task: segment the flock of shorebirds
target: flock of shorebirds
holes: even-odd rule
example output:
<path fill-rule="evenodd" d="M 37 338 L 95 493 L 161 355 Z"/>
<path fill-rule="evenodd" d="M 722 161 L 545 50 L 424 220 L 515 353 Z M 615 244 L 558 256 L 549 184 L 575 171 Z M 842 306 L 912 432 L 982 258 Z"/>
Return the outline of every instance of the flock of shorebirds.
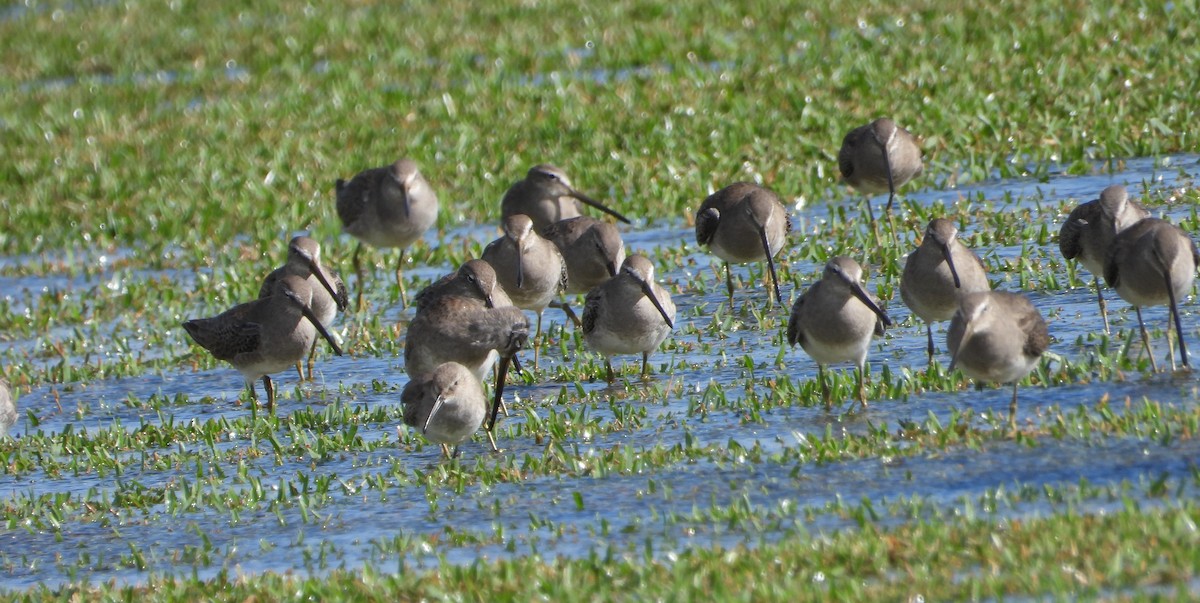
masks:
<path fill-rule="evenodd" d="M 675 326 L 675 307 L 668 292 L 655 281 L 655 266 L 645 255 L 626 255 L 619 230 L 613 223 L 581 215 L 582 202 L 627 223 L 623 216 L 575 189 L 561 168 L 538 164 L 506 192 L 501 204 L 502 236 L 487 246 L 480 259 L 472 260 L 415 295 L 416 315 L 407 329 L 404 358 L 410 380 L 403 389 L 404 419 L 448 453 L 486 424 L 489 441 L 500 408 L 506 373 L 531 338 L 525 310 L 536 312 L 534 366 L 542 314 L 548 307 L 563 308 L 581 331 L 588 346 L 605 357 L 608 381 L 613 381 L 612 355 L 642 353 L 642 375 L 646 374 L 649 354 L 660 346 Z M 954 222 L 933 219 L 917 249 L 908 256 L 901 278 L 901 300 L 927 324 L 929 362 L 935 354 L 931 323 L 950 320 L 947 342 L 953 368 L 978 381 L 1014 384 L 1009 420 L 1014 429 L 1018 381 L 1032 370 L 1049 344 L 1048 325 L 1024 294 L 991 290 L 982 260 L 959 240 Z M 303 235 L 290 241 L 286 263 L 266 277 L 258 298 L 214 317 L 189 320 L 183 326 L 195 341 L 217 358 L 229 362 L 243 374 L 254 398 L 254 382 L 262 378 L 270 410 L 275 396 L 270 375 L 295 365 L 303 379 L 306 354 L 310 379 L 318 334 L 340 355 L 339 341 L 325 328 L 350 302 L 344 282 L 321 262 L 319 244 Z M 1109 328 L 1098 275 L 1137 309 L 1144 345 L 1151 348 L 1139 308 L 1169 304 L 1184 366 L 1189 366 L 1177 304 L 1190 288 L 1199 258 L 1194 243 L 1180 228 L 1150 215 L 1117 184 L 1074 209 L 1061 228 L 1059 243 L 1064 257 L 1077 259 L 1094 274 L 1106 333 Z M 829 259 L 822 276 L 794 302 L 787 330 L 788 343 L 800 345 L 818 364 L 821 389 L 827 405 L 832 404 L 824 373 L 827 364 L 853 362 L 857 367 L 859 401 L 866 407 L 864 383 L 869 345 L 892 321 L 864 286 L 862 266 L 846 255 Z M 337 210 L 345 231 L 360 240 L 353 257 L 360 309 L 364 276 L 359 257 L 362 245 L 401 250 L 395 277 L 403 292 L 403 253 L 437 220 L 438 197 L 412 160 L 402 159 L 391 165 L 367 170 L 336 184 Z M 773 258 L 784 246 L 791 227 L 787 212 L 776 193 L 755 184 L 739 182 L 711 194 L 699 207 L 695 222 L 695 239 L 724 261 L 729 295 L 735 293 L 728 264 L 767 261 L 776 300 L 782 302 Z M 896 189 L 922 173 L 922 154 L 913 135 L 883 117 L 847 133 L 837 158 L 845 182 L 868 197 L 866 212 L 879 235 L 869 196 L 888 192 L 888 223 Z M 565 302 L 564 294 L 587 293 L 580 319 Z M 490 406 L 481 383 L 494 366 L 497 380 Z"/>

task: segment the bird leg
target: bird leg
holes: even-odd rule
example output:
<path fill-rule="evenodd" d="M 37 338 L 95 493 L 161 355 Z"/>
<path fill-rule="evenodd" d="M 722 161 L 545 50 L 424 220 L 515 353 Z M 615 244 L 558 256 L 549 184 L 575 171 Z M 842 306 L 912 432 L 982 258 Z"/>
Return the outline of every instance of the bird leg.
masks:
<path fill-rule="evenodd" d="M 362 242 L 358 243 L 352 256 L 352 265 L 357 278 L 357 298 L 356 305 L 360 311 L 365 309 L 363 297 L 364 285 L 364 274 L 362 268 L 360 257 L 360 253 L 362 248 Z"/>
<path fill-rule="evenodd" d="M 264 384 L 264 388 L 267 394 L 267 406 L 269 413 L 274 414 L 275 390 L 272 381 L 268 375 L 264 375 L 262 379 Z"/>
<path fill-rule="evenodd" d="M 857 374 L 859 402 L 860 401 L 862 410 L 866 410 L 868 405 L 867 400 L 865 384 L 866 365 L 865 362 L 858 367 L 858 376 Z"/>
<path fill-rule="evenodd" d="M 610 361 L 606 356 L 605 360 L 605 364 L 607 372 L 607 382 L 611 384 L 615 381 L 615 377 L 613 369 Z"/>
<path fill-rule="evenodd" d="M 542 322 L 542 311 L 539 311 L 537 315 L 537 324 L 534 338 L 533 339 L 534 343 L 533 347 L 534 351 L 534 359 L 533 370 L 536 371 L 539 365 L 540 349 L 541 344 L 540 337 Z"/>
<path fill-rule="evenodd" d="M 824 366 L 819 364 L 818 367 L 818 380 L 820 384 L 823 399 L 826 405 L 827 410 L 832 409 L 833 406 L 828 385 L 825 378 L 825 370 Z"/>
<path fill-rule="evenodd" d="M 400 304 L 405 307 L 407 306 L 406 297 L 406 292 L 403 280 L 403 273 L 404 249 L 401 249 L 400 251 L 395 274 L 400 296 Z"/>
<path fill-rule="evenodd" d="M 731 271 L 730 267 L 729 262 L 725 262 L 725 273 L 729 298 L 731 307 L 732 307 L 734 295 L 734 287 L 731 276 Z"/>
<path fill-rule="evenodd" d="M 308 380 L 312 382 L 314 373 L 315 363 L 315 356 L 317 344 L 317 340 L 314 339 L 314 342 L 310 350 L 307 363 L 308 375 Z"/>
<path fill-rule="evenodd" d="M 644 380 L 648 375 L 648 360 L 649 352 L 645 351 L 642 353 L 643 359 L 641 376 Z"/>
<path fill-rule="evenodd" d="M 934 341 L 932 335 L 932 328 L 931 323 L 927 323 L 927 343 L 928 363 L 931 368 L 932 364 L 932 361 L 935 351 Z"/>
<path fill-rule="evenodd" d="M 878 240 L 878 229 L 870 202 L 870 197 L 868 196 L 864 198 L 864 203 L 866 207 L 866 212 L 868 216 L 870 222 L 872 226 L 873 232 Z"/>
<path fill-rule="evenodd" d="M 1149 357 L 1152 367 L 1153 372 L 1157 373 L 1158 371 L 1157 365 L 1151 347 L 1148 333 L 1144 325 L 1141 312 L 1139 307 L 1134 307 L 1138 318 L 1141 335 L 1144 344 L 1145 350 Z"/>
<path fill-rule="evenodd" d="M 780 292 L 778 280 L 773 260 L 772 250 L 770 248 L 769 242 L 764 228 L 760 226 L 759 231 L 760 239 L 763 246 L 771 278 L 774 288 L 775 296 L 778 303 L 782 304 L 782 300 Z"/>
<path fill-rule="evenodd" d="M 1176 371 L 1177 369 L 1175 353 L 1175 349 L 1172 343 L 1171 318 L 1169 314 L 1167 322 L 1167 327 L 1165 331 L 1165 335 L 1168 346 L 1168 356 L 1170 363 L 1172 373 Z"/>
<path fill-rule="evenodd" d="M 448 458 L 452 458 L 452 452 L 448 445 L 444 443 L 441 443 L 440 446 L 443 457 Z"/>
<path fill-rule="evenodd" d="M 1167 290 L 1169 298 L 1171 314 L 1174 319 L 1181 358 L 1184 367 L 1190 369 L 1186 347 L 1183 335 L 1183 330 L 1179 313 L 1173 289 L 1171 285 L 1169 275 L 1167 276 Z M 1168 340 L 1169 342 L 1170 325 L 1168 325 Z"/>
<path fill-rule="evenodd" d="M 1017 406 L 1017 399 L 1018 381 L 1013 381 L 1013 395 L 1010 403 L 1009 416 L 1009 426 L 1014 438 L 1017 432 L 1016 414 Z"/>
<path fill-rule="evenodd" d="M 887 177 L 889 193 L 888 203 L 885 209 L 888 218 L 889 226 L 891 229 L 893 245 L 899 247 L 897 230 L 895 226 L 892 210 L 895 197 L 895 187 L 892 172 L 892 166 L 890 160 L 890 155 L 887 148 L 884 144 L 883 153 L 887 170 Z"/>
<path fill-rule="evenodd" d="M 1107 315 L 1106 303 L 1103 297 L 1098 276 L 1094 276 L 1094 281 L 1096 289 L 1098 302 L 1104 326 L 1105 334 L 1110 335 L 1110 327 Z"/>

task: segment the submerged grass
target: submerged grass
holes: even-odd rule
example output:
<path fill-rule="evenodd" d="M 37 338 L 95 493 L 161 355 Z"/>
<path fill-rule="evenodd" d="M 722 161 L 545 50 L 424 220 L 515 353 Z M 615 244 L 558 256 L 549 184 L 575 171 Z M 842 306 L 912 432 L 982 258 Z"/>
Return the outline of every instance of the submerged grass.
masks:
<path fill-rule="evenodd" d="M 1115 312 L 1112 337 L 1091 326 L 1090 276 L 1057 255 L 1056 226 L 1077 202 L 1042 190 L 1014 193 L 1011 184 L 1123 170 L 1128 159 L 1194 152 L 1200 123 L 1197 42 L 1200 6 L 1195 0 L 1158 4 L 1014 2 L 974 7 L 934 0 L 903 6 L 871 1 L 808 8 L 774 3 L 538 2 L 493 6 L 456 0 L 408 5 L 182 2 L 25 2 L 0 13 L 0 306 L 0 371 L 17 388 L 24 415 L 20 437 L 0 439 L 0 562 L 5 596 L 21 599 L 481 598 L 846 599 L 1057 597 L 1189 596 L 1196 588 L 1197 396 L 1189 376 L 1150 377 L 1128 314 Z M 256 296 L 260 276 L 282 261 L 290 234 L 308 229 L 343 266 L 354 242 L 339 234 L 331 182 L 404 155 L 415 158 L 443 200 L 438 229 L 407 254 L 410 293 L 480 251 L 503 190 L 537 162 L 564 166 L 578 187 L 638 220 L 629 245 L 650 255 L 681 308 L 675 336 L 650 359 L 658 379 L 641 382 L 632 357 L 612 387 L 575 330 L 550 321 L 542 339 L 543 366 L 515 384 L 514 416 L 500 425 L 501 456 L 469 444 L 464 458 L 439 463 L 437 447 L 398 425 L 404 324 L 411 317 L 390 277 L 394 255 L 369 250 L 368 312 L 341 318 L 347 357 L 331 382 L 301 385 L 283 375 L 276 418 L 253 411 L 234 373 L 195 349 L 177 324 Z M 807 357 L 784 344 L 788 307 L 767 299 L 764 267 L 737 268 L 738 296 L 727 303 L 722 266 L 690 242 L 693 210 L 710 191 L 738 179 L 759 181 L 784 195 L 796 227 L 778 265 L 785 294 L 798 295 L 834 254 L 860 257 L 900 325 L 872 349 L 871 410 L 825 409 Z M 999 287 L 1031 291 L 1052 323 L 1056 353 L 1022 387 L 1020 432 L 1011 439 L 1003 416 L 1008 390 L 977 392 L 941 364 L 924 367 L 923 326 L 905 317 L 897 294 L 903 255 L 930 218 L 955 219 Z M 834 156 L 846 130 L 885 113 L 923 137 L 927 173 L 909 188 L 945 191 L 934 200 L 900 200 L 901 247 L 876 239 L 837 177 Z M 1195 166 L 1161 164 L 1132 192 L 1191 231 L 1199 226 Z M 853 398 L 855 375 L 835 368 L 827 374 L 837 399 Z M 1133 478 L 1112 480 L 1093 461 L 1106 454 Z M 959 473 L 999 474 L 961 486 Z"/>

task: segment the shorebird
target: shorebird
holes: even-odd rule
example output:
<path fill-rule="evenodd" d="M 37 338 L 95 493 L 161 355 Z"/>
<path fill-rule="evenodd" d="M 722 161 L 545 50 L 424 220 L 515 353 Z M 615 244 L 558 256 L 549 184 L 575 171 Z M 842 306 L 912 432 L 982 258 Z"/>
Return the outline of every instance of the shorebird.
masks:
<path fill-rule="evenodd" d="M 317 317 L 311 307 L 313 292 L 307 280 L 288 274 L 276 282 L 271 296 L 238 305 L 214 317 L 188 320 L 182 324 L 190 336 L 217 359 L 230 362 L 244 377 L 253 399 L 257 400 L 253 382 L 261 377 L 266 391 L 268 410 L 273 412 L 275 393 L 270 374 L 284 370 L 300 360 L 309 352 L 318 333 L 328 341 L 336 355 L 342 355 L 342 350 Z"/>
<path fill-rule="evenodd" d="M 520 309 L 512 305 L 502 288 L 497 286 L 495 273 L 489 264 L 481 260 L 470 260 L 453 274 L 429 286 L 416 296 L 417 312 L 407 331 L 405 346 L 405 367 L 410 376 L 418 376 L 432 371 L 445 362 L 457 362 L 469 368 L 481 382 L 498 358 L 500 362 L 496 380 L 495 395 L 499 407 L 509 363 L 515 361 L 515 354 L 527 344 L 529 321 Z M 488 431 L 495 425 L 494 415 L 490 420 Z"/>
<path fill-rule="evenodd" d="M 793 305 L 787 331 L 788 343 L 793 346 L 800 344 L 807 354 L 817 362 L 822 393 L 828 407 L 833 407 L 825 377 L 825 366 L 830 363 L 853 361 L 858 368 L 858 396 L 863 408 L 867 406 L 865 386 L 866 360 L 872 336 L 883 336 L 886 327 L 891 326 L 891 319 L 875 298 L 865 291 L 862 280 L 863 270 L 857 262 L 847 256 L 837 256 L 827 262 L 821 279 L 809 287 Z"/>
<path fill-rule="evenodd" d="M 1100 282 L 1111 246 L 1118 233 L 1149 216 L 1149 212 L 1137 202 L 1131 200 L 1124 185 L 1114 184 L 1104 189 L 1097 199 L 1081 204 L 1071 211 L 1067 219 L 1060 228 L 1059 239 L 1060 250 L 1066 259 L 1076 259 L 1092 273 L 1099 306 L 1106 334 L 1110 332 L 1110 328 Z"/>
<path fill-rule="evenodd" d="M 940 218 L 930 221 L 920 246 L 907 259 L 900 282 L 901 299 L 909 309 L 927 324 L 927 351 L 930 364 L 934 354 L 934 343 L 932 335 L 932 323 L 951 319 L 959 307 L 958 297 L 965 293 L 990 290 L 985 267 L 979 257 L 957 239 L 958 229 L 950 220 Z"/>
<path fill-rule="evenodd" d="M 960 298 L 960 307 L 951 320 L 946 340 L 952 356 L 950 370 L 960 368 L 964 374 L 974 379 L 999 383 L 1013 382 L 1013 395 L 1010 405 L 1009 422 L 1011 430 L 1016 431 L 1017 382 L 1033 369 L 1049 345 L 1049 337 L 1046 321 L 1025 295 L 1001 291 L 983 291 L 963 294 Z"/>
<path fill-rule="evenodd" d="M 868 124 L 855 128 L 845 136 L 838 156 L 839 170 L 846 183 L 867 196 L 890 193 L 886 210 L 894 241 L 897 234 L 891 212 L 896 190 L 923 172 L 922 154 L 914 136 L 889 118 L 879 118 Z M 876 225 L 868 198 L 866 205 L 873 229 Z"/>
<path fill-rule="evenodd" d="M 615 276 L 625 260 L 624 244 L 619 231 L 614 224 L 584 216 L 557 222 L 545 231 L 543 236 L 555 244 L 561 253 L 567 268 L 567 292 L 572 294 L 585 293 Z"/>
<path fill-rule="evenodd" d="M 403 158 L 390 165 L 361 171 L 348 182 L 338 178 L 336 185 L 337 211 L 343 225 L 343 231 L 359 239 L 352 261 L 357 278 L 357 305 L 362 309 L 363 272 L 359 257 L 363 243 L 379 248 L 400 248 L 396 269 L 396 276 L 402 303 L 405 298 L 402 271 L 404 252 L 436 222 L 439 204 L 436 194 L 411 159 Z"/>
<path fill-rule="evenodd" d="M 608 381 L 613 383 L 615 376 L 609 359 L 613 354 L 642 353 L 642 377 L 647 375 L 649 354 L 662 343 L 673 328 L 676 310 L 669 293 L 654 280 L 654 266 L 645 256 L 634 254 L 625 259 L 618 275 L 598 286 L 587 294 L 582 320 L 582 327 L 585 341 L 590 348 L 604 355 Z"/>
<path fill-rule="evenodd" d="M 1184 366 L 1190 368 L 1178 307 L 1179 301 L 1187 295 L 1192 286 L 1196 268 L 1200 261 L 1196 245 L 1181 228 L 1159 218 L 1145 218 L 1117 234 L 1111 247 L 1104 269 L 1105 280 L 1116 290 L 1119 296 L 1135 307 L 1144 344 L 1154 371 L 1158 371 L 1141 314 L 1141 307 L 1169 305 L 1171 315 L 1174 319 L 1180 352 Z M 1172 370 L 1176 369 L 1172 350 L 1171 356 Z M 1169 327 L 1168 323 L 1168 345 L 1169 351 Z"/>
<path fill-rule="evenodd" d="M 575 189 L 563 170 L 553 165 L 539 164 L 530 168 L 525 178 L 513 184 L 506 192 L 501 203 L 502 219 L 519 213 L 529 216 L 538 232 L 544 234 L 546 228 L 557 222 L 582 215 L 580 201 L 607 213 L 625 223 L 630 223 L 627 218 Z"/>
<path fill-rule="evenodd" d="M 534 369 L 538 367 L 539 355 L 538 335 L 540 335 L 543 312 L 559 293 L 565 289 L 567 277 L 566 264 L 557 247 L 534 232 L 532 219 L 523 214 L 506 217 L 503 222 L 504 235 L 489 244 L 482 253 L 482 259 L 490 264 L 495 271 L 497 280 L 514 305 L 523 310 L 531 310 L 537 313 L 537 325 L 534 338 Z"/>
<path fill-rule="evenodd" d="M 341 278 L 322 264 L 320 258 L 320 245 L 314 240 L 306 236 L 297 236 L 290 241 L 285 264 L 268 274 L 260 288 L 259 299 L 269 297 L 273 292 L 276 282 L 287 275 L 293 275 L 307 280 L 312 291 L 311 307 L 315 316 L 322 325 L 331 325 L 338 312 L 345 312 L 348 302 L 347 290 Z M 316 339 L 308 355 L 308 374 L 307 379 L 311 380 L 313 376 Z M 296 367 L 301 381 L 306 378 L 298 360 Z"/>
<path fill-rule="evenodd" d="M 0 377 L 0 438 L 5 437 L 16 423 L 18 419 L 18 413 L 7 381 Z"/>
<path fill-rule="evenodd" d="M 739 182 L 722 189 L 707 197 L 701 205 L 696 215 L 695 232 L 697 244 L 709 246 L 713 253 L 724 261 L 728 292 L 731 304 L 733 299 L 733 285 L 729 263 L 743 263 L 766 260 L 774 287 L 777 302 L 782 303 L 773 257 L 781 250 L 791 229 L 790 220 L 784 207 L 776 194 L 770 190 L 751 183 Z"/>
<path fill-rule="evenodd" d="M 470 369 L 456 362 L 447 362 L 437 366 L 433 371 L 412 378 L 405 386 L 401 395 L 404 422 L 408 425 L 419 428 L 428 440 L 439 443 L 445 457 L 458 457 L 459 445 L 470 438 L 483 424 L 489 413 L 488 403 L 479 379 Z M 493 450 L 499 452 L 490 429 L 487 434 Z M 452 454 L 449 446 L 455 447 Z"/>

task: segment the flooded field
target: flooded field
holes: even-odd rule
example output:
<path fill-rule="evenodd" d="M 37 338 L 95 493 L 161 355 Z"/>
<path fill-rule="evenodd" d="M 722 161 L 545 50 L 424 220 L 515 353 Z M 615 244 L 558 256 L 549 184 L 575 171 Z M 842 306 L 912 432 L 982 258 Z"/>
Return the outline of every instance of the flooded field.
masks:
<path fill-rule="evenodd" d="M 1062 263 L 1054 237 L 1068 209 L 1116 181 L 1154 200 L 1151 212 L 1195 225 L 1195 206 L 1171 203 L 1176 191 L 1195 186 L 1200 157 L 1128 160 L 1117 174 L 989 181 L 957 189 L 921 190 L 905 195 L 903 245 L 912 248 L 924 211 L 959 215 L 963 240 L 983 257 L 996 288 L 1027 291 L 1050 325 L 1051 352 L 1020 391 L 1018 423 L 1034 436 L 910 450 L 906 431 L 957 433 L 1002 429 L 1011 390 L 939 376 L 953 387 L 921 385 L 926 366 L 924 325 L 910 317 L 898 297 L 899 258 L 870 254 L 829 234 L 865 230 L 857 204 L 791 199 L 792 246 L 780 255 L 785 305 L 768 303 L 762 266 L 734 268 L 743 285 L 729 306 L 719 262 L 695 244 L 690 225 L 681 220 L 641 218 L 623 230 L 627 248 L 652 257 L 679 310 L 673 337 L 651 357 L 653 377 L 640 381 L 635 357 L 615 359 L 623 374 L 613 386 L 603 381 L 603 360 L 588 351 L 560 311 L 547 310 L 541 368 L 505 390 L 513 416 L 501 419 L 497 434 L 503 453 L 491 454 L 481 434 L 452 462 L 400 423 L 399 392 L 407 380 L 399 350 L 412 310 L 396 302 L 396 289 L 372 291 L 370 312 L 339 317 L 336 327 L 349 344 L 347 357 L 320 357 L 316 381 L 299 385 L 291 372 L 277 375 L 278 419 L 252 413 L 239 373 L 224 365 L 195 366 L 195 349 L 177 322 L 229 305 L 207 293 L 160 305 L 185 308 L 186 315 L 158 316 L 155 298 L 126 299 L 146 291 L 205 291 L 226 280 L 255 277 L 227 266 L 191 266 L 178 259 L 143 260 L 133 250 L 79 250 L 65 257 L 11 257 L 0 262 L 0 306 L 9 317 L 38 316 L 46 303 L 82 314 L 0 340 L 3 360 L 59 375 L 61 382 L 20 391 L 21 421 L 0 445 L 0 497 L 12 517 L 0 530 L 0 572 L 9 589 L 79 580 L 139 583 L 151 575 L 213 576 L 221 572 L 325 572 L 333 568 L 416 567 L 513 556 L 671 558 L 685 548 L 775 542 L 795 534 L 858 530 L 866 520 L 892 526 L 925 518 L 980 515 L 1004 523 L 1064 511 L 1100 514 L 1129 505 L 1160 505 L 1159 491 L 1194 497 L 1198 485 L 1197 440 L 1163 433 L 1088 432 L 1111 409 L 1130 415 L 1191 411 L 1199 384 L 1192 373 L 1143 373 L 1133 309 L 1106 289 L 1115 335 L 1104 338 L 1089 274 Z M 853 256 L 869 264 L 868 290 L 879 291 L 897 325 L 871 347 L 872 401 L 864 412 L 847 400 L 827 411 L 814 385 L 816 364 L 783 338 L 790 302 L 819 275 L 824 259 L 810 249 Z M 426 245 L 477 249 L 498 235 L 491 224 L 469 225 L 427 236 Z M 1012 224 L 1015 215 L 1027 232 L 1049 231 L 1050 241 L 994 245 L 989 223 Z M 1165 359 L 1166 308 L 1147 309 L 1158 358 Z M 414 261 L 406 277 L 419 285 L 453 269 Z M 344 236 L 324 243 L 347 277 L 352 240 Z M 1193 295 L 1180 307 L 1190 344 L 1198 333 Z M 375 323 L 398 337 L 364 346 L 362 332 Z M 947 364 L 944 324 L 935 327 L 940 372 Z M 835 367 L 841 398 L 850 395 L 850 367 Z M 389 284 L 391 255 L 367 278 Z M 853 442 L 881 442 L 882 453 L 856 453 Z"/>

